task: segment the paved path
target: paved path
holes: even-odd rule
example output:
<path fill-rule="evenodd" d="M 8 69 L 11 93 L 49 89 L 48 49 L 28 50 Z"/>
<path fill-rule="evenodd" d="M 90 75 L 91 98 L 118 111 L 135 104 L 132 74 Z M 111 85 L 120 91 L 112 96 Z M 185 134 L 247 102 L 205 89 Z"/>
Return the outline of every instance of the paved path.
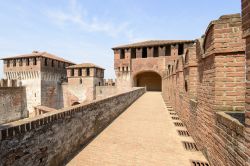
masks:
<path fill-rule="evenodd" d="M 177 129 L 186 129 L 183 127 L 175 127 L 173 122 L 177 120 L 172 120 L 168 110 L 167 109 L 162 98 L 161 93 L 157 92 L 147 92 L 133 104 L 110 125 L 68 163 L 69 166 L 137 166 L 146 166 L 150 165 L 155 166 L 191 166 L 190 159 L 206 161 L 201 152 L 197 151 L 186 151 L 181 142 L 184 140 L 193 141 L 191 137 L 182 137 L 177 134 Z"/>

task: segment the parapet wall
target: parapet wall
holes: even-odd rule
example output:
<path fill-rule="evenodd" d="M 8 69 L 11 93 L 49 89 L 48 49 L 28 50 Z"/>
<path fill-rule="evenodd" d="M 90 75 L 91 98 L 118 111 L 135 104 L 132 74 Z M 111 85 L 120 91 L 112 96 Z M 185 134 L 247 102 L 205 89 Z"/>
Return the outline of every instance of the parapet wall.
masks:
<path fill-rule="evenodd" d="M 112 95 L 119 94 L 117 93 L 121 93 L 121 91 L 119 91 L 119 89 L 115 86 L 96 86 L 96 99 L 100 99 L 108 97 Z"/>
<path fill-rule="evenodd" d="M 164 98 L 175 110 L 178 114 L 180 118 L 185 124 L 197 144 L 199 149 L 206 155 L 209 161 L 211 166 L 226 166 L 230 165 L 244 166 L 250 163 L 250 151 L 245 141 L 248 137 L 245 135 L 244 130 L 249 131 L 249 126 L 245 125 L 247 119 L 242 124 L 234 118 L 224 112 L 237 112 L 244 115 L 245 107 L 245 100 L 246 86 L 245 77 L 246 73 L 245 66 L 245 42 L 242 38 L 241 19 L 239 14 L 221 16 L 218 20 L 211 22 L 206 32 L 204 39 L 196 41 L 195 45 L 187 50 L 184 56 L 179 58 L 169 69 L 166 76 L 162 79 L 166 90 L 162 92 Z"/>
<path fill-rule="evenodd" d="M 1 87 L 0 85 L 0 124 L 6 123 L 14 121 L 28 117 L 28 113 L 27 106 L 25 88 L 23 87 Z"/>
<path fill-rule="evenodd" d="M 82 146 L 85 145 L 94 137 L 99 133 L 118 116 L 129 106 L 145 92 L 145 88 L 135 88 L 135 89 L 116 95 L 103 99 L 84 104 L 81 104 L 49 113 L 38 116 L 37 117 L 18 121 L 0 126 L 0 147 L 1 151 L 0 156 L 0 165 L 24 165 L 28 166 L 45 165 L 61 165 L 65 160 L 69 156 Z"/>

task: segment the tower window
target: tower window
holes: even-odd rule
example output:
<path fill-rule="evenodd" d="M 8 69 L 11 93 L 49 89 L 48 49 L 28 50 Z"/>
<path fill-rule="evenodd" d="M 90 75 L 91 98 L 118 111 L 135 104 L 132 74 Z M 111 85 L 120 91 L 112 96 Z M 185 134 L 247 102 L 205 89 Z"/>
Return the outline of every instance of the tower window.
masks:
<path fill-rule="evenodd" d="M 88 68 L 86 68 L 86 75 L 89 76 L 90 76 L 90 69 Z"/>
<path fill-rule="evenodd" d="M 71 69 L 70 72 L 70 76 L 74 76 L 74 69 Z"/>
<path fill-rule="evenodd" d="M 45 66 L 49 65 L 48 64 L 48 60 L 49 59 L 45 58 Z"/>
<path fill-rule="evenodd" d="M 7 60 L 7 67 L 10 67 L 10 62 L 11 61 Z"/>
<path fill-rule="evenodd" d="M 120 49 L 120 59 L 125 59 L 125 53 L 124 49 Z"/>
<path fill-rule="evenodd" d="M 33 60 L 33 65 L 37 65 L 37 61 L 35 57 Z"/>
<path fill-rule="evenodd" d="M 184 52 L 184 44 L 179 44 L 178 47 L 178 55 L 182 55 Z"/>
<path fill-rule="evenodd" d="M 147 58 L 147 48 L 145 46 L 142 50 L 142 58 Z"/>
<path fill-rule="evenodd" d="M 131 58 L 134 59 L 136 58 L 136 49 L 135 48 L 131 48 Z"/>
<path fill-rule="evenodd" d="M 19 59 L 19 66 L 23 66 L 23 62 L 22 59 Z"/>
<path fill-rule="evenodd" d="M 13 65 L 15 68 L 16 64 L 16 60 L 13 60 Z"/>
<path fill-rule="evenodd" d="M 171 45 L 167 45 L 165 48 L 165 56 L 171 56 Z"/>
<path fill-rule="evenodd" d="M 159 52 L 158 47 L 154 47 L 153 50 L 153 57 L 159 57 Z"/>
<path fill-rule="evenodd" d="M 78 69 L 78 76 L 82 76 L 82 69 Z"/>
<path fill-rule="evenodd" d="M 26 66 L 29 66 L 29 58 L 27 58 L 26 61 Z"/>

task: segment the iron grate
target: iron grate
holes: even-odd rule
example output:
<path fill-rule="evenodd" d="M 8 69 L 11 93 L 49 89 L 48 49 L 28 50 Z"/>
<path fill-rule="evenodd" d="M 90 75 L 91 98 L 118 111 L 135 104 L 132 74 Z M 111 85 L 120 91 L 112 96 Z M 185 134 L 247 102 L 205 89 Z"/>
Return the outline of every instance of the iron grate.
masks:
<path fill-rule="evenodd" d="M 174 125 L 178 127 L 183 127 L 185 125 L 183 123 L 179 122 L 175 122 Z"/>
<path fill-rule="evenodd" d="M 194 142 L 190 142 L 182 141 L 182 143 L 185 149 L 189 151 L 199 151 L 195 143 Z"/>
<path fill-rule="evenodd" d="M 170 117 L 174 120 L 179 120 L 179 117 Z"/>
<path fill-rule="evenodd" d="M 181 136 L 189 137 L 190 136 L 188 131 L 184 130 L 178 130 L 178 134 Z"/>
<path fill-rule="evenodd" d="M 201 161 L 191 160 L 192 166 L 208 166 L 210 165 L 206 162 Z"/>

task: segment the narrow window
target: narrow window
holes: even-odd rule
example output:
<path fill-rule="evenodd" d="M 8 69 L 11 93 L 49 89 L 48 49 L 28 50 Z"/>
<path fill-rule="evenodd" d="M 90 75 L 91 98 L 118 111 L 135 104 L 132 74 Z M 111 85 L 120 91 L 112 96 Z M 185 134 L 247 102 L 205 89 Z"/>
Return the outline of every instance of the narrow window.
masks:
<path fill-rule="evenodd" d="M 84 83 L 83 82 L 81 78 L 80 80 L 80 84 Z"/>
<path fill-rule="evenodd" d="M 70 75 L 73 76 L 74 76 L 74 69 L 71 69 L 70 71 Z"/>
<path fill-rule="evenodd" d="M 120 59 L 125 59 L 125 53 L 124 49 L 120 49 Z"/>
<path fill-rule="evenodd" d="M 23 62 L 22 59 L 19 59 L 19 66 L 23 66 Z"/>
<path fill-rule="evenodd" d="M 37 65 L 37 59 L 35 57 L 33 60 L 33 65 Z"/>
<path fill-rule="evenodd" d="M 122 71 L 124 72 L 124 67 L 122 67 Z"/>
<path fill-rule="evenodd" d="M 183 55 L 184 51 L 184 44 L 179 44 L 178 47 L 178 55 Z"/>
<path fill-rule="evenodd" d="M 165 48 L 165 56 L 171 56 L 171 45 L 167 45 Z"/>
<path fill-rule="evenodd" d="M 136 58 L 136 49 L 135 48 L 131 48 L 131 58 L 134 59 Z"/>
<path fill-rule="evenodd" d="M 29 66 L 29 58 L 27 58 L 26 61 L 26 66 Z"/>
<path fill-rule="evenodd" d="M 7 67 L 10 67 L 10 62 L 11 61 L 7 60 Z"/>
<path fill-rule="evenodd" d="M 63 62 L 63 68 L 67 67 L 66 66 L 65 62 L 64 64 Z"/>
<path fill-rule="evenodd" d="M 78 76 L 82 76 L 82 69 L 78 69 Z"/>
<path fill-rule="evenodd" d="M 52 60 L 51 65 L 53 68 L 54 66 L 54 60 Z"/>
<path fill-rule="evenodd" d="M 90 69 L 88 68 L 86 68 L 86 75 L 89 76 L 90 76 Z"/>
<path fill-rule="evenodd" d="M 158 47 L 154 47 L 153 50 L 153 57 L 159 57 L 159 52 Z"/>
<path fill-rule="evenodd" d="M 58 68 L 60 68 L 60 62 L 58 60 Z"/>
<path fill-rule="evenodd" d="M 48 64 L 48 60 L 49 59 L 45 58 L 45 66 L 49 65 Z"/>
<path fill-rule="evenodd" d="M 13 60 L 13 65 L 15 68 L 16 64 L 16 60 Z"/>
<path fill-rule="evenodd" d="M 101 82 L 99 82 L 99 86 L 101 86 Z"/>
<path fill-rule="evenodd" d="M 142 50 L 142 58 L 147 58 L 147 48 L 145 46 Z"/>

